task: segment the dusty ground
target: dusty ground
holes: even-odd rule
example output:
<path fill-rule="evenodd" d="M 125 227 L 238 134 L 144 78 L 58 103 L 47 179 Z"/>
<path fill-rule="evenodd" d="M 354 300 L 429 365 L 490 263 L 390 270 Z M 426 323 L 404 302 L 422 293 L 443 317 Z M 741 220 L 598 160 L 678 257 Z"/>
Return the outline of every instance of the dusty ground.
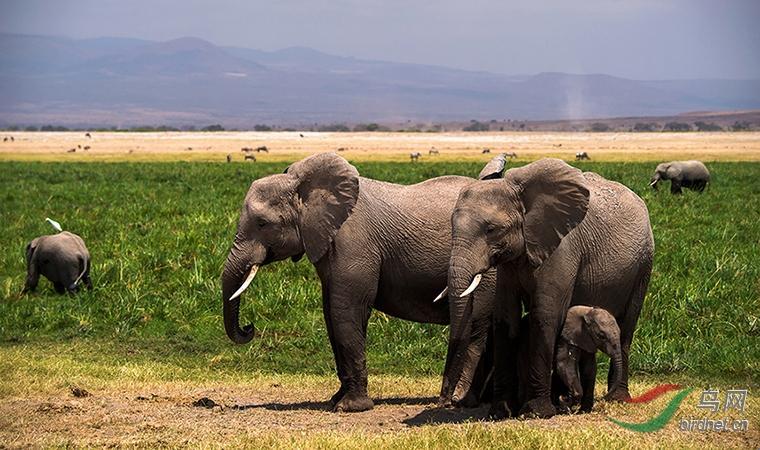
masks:
<path fill-rule="evenodd" d="M 14 136 L 14 141 L 0 142 L 0 160 L 46 160 L 63 161 L 96 160 L 131 161 L 160 160 L 192 160 L 223 161 L 229 153 L 236 162 L 244 159 L 240 148 L 266 146 L 270 153 L 255 153 L 259 161 L 289 161 L 317 152 L 340 150 L 346 158 L 356 160 L 391 160 L 408 161 L 410 152 L 422 152 L 422 162 L 440 160 L 485 160 L 489 156 L 481 153 L 484 148 L 491 149 L 492 154 L 505 151 L 517 153 L 519 158 L 531 160 L 547 156 L 573 160 L 577 151 L 587 151 L 593 160 L 660 160 L 683 159 L 760 161 L 760 132 L 730 133 L 541 133 L 534 132 L 468 133 L 367 133 L 247 132 L 189 133 L 181 132 L 159 133 L 93 133 L 90 139 L 81 132 L 50 133 L 42 132 L 4 132 L 0 137 Z M 441 155 L 428 155 L 431 148 L 437 149 Z"/>
<path fill-rule="evenodd" d="M 635 422 L 647 421 L 664 408 L 669 396 L 645 406 L 598 403 L 593 414 L 557 417 L 547 420 L 510 420 L 502 422 L 484 422 L 487 408 L 451 410 L 435 408 L 434 397 L 437 379 L 425 378 L 419 380 L 377 379 L 371 389 L 382 392 L 375 399 L 376 409 L 364 413 L 338 414 L 328 411 L 326 384 L 334 384 L 328 377 L 308 381 L 271 377 L 260 378 L 256 383 L 192 385 L 181 382 L 89 389 L 85 397 L 77 397 L 69 385 L 49 393 L 11 396 L 0 403 L 0 447 L 68 445 L 103 446 L 120 445 L 159 446 L 194 445 L 203 446 L 232 445 L 293 446 L 305 448 L 338 445 L 354 447 L 396 445 L 439 446 L 441 433 L 452 436 L 452 447 L 473 442 L 488 445 L 492 440 L 535 439 L 539 444 L 561 442 L 566 434 L 574 439 L 611 445 L 623 443 L 637 447 L 756 447 L 760 440 L 757 421 L 753 418 L 748 432 L 685 432 L 678 429 L 678 418 L 708 416 L 695 408 L 699 396 L 694 394 L 685 401 L 678 415 L 664 430 L 649 434 L 626 431 L 609 422 L 607 416 Z M 759 406 L 751 397 L 745 411 Z M 634 387 L 642 392 L 646 385 L 639 383 Z M 417 380 L 417 395 L 411 394 Z"/>

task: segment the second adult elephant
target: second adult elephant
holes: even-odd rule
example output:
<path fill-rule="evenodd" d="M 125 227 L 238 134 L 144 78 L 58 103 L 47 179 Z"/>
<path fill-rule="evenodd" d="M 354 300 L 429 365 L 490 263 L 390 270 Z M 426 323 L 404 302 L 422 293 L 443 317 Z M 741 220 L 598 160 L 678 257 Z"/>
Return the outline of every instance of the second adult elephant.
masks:
<path fill-rule="evenodd" d="M 656 169 L 650 181 L 650 186 L 656 190 L 659 182 L 663 180 L 670 180 L 671 184 L 671 194 L 682 194 L 682 186 L 702 193 L 710 180 L 710 174 L 708 169 L 701 161 L 675 161 L 659 164 Z"/>
<path fill-rule="evenodd" d="M 341 385 L 332 399 L 335 411 L 360 411 L 372 408 L 373 404 L 367 393 L 367 372 L 365 360 L 365 341 L 371 308 L 411 321 L 444 324 L 450 321 L 447 301 L 432 303 L 431 299 L 446 286 L 451 237 L 450 217 L 460 189 L 480 181 L 462 176 L 444 176 L 409 186 L 398 185 L 360 177 L 356 169 L 340 156 L 331 153 L 312 156 L 291 165 L 284 174 L 272 175 L 252 182 L 242 207 L 236 235 L 222 273 L 222 291 L 225 329 L 230 339 L 237 343 L 249 342 L 254 334 L 253 326 L 239 327 L 239 296 L 251 282 L 260 266 L 288 258 L 297 260 L 305 253 L 315 267 L 322 284 L 323 311 Z M 463 357 L 449 351 L 442 390 L 444 403 L 452 397 L 466 398 L 482 389 L 482 383 L 472 383 L 488 334 L 494 297 L 495 272 L 490 272 L 484 289 L 475 296 L 480 300 L 471 318 L 475 323 L 464 347 L 457 346 Z M 503 171 L 504 158 L 496 158 L 481 173 L 481 179 Z"/>
<path fill-rule="evenodd" d="M 527 401 L 520 406 L 514 377 L 497 377 L 500 385 L 494 388 L 500 396 L 491 408 L 495 416 L 514 415 L 518 412 L 545 417 L 557 413 L 551 401 L 551 379 L 557 338 L 569 306 L 582 304 L 604 308 L 616 318 L 620 329 L 622 368 L 611 367 L 608 379 L 610 399 L 623 400 L 628 398 L 628 359 L 631 342 L 651 273 L 654 245 L 647 208 L 639 197 L 623 185 L 605 179 L 594 173 L 583 173 L 559 160 L 545 159 L 506 172 L 504 179 L 475 183 L 462 190 L 452 216 L 452 246 L 448 290 L 450 297 L 452 334 L 468 324 L 462 312 L 478 301 L 465 294 L 476 292 L 480 275 L 494 267 L 498 268 L 496 316 L 503 332 L 494 339 L 494 345 L 504 346 L 507 367 L 497 367 L 497 373 L 513 374 L 516 348 L 522 305 L 530 313 L 529 340 L 531 348 L 528 366 Z"/>

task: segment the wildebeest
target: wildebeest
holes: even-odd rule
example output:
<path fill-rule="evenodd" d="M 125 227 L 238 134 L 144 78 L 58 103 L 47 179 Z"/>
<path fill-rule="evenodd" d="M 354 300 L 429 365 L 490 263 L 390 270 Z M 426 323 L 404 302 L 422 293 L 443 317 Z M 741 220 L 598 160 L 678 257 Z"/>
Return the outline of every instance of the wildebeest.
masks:
<path fill-rule="evenodd" d="M 232 160 L 232 155 L 227 153 L 226 158 L 227 163 L 230 163 Z"/>
<path fill-rule="evenodd" d="M 187 151 L 191 151 L 194 149 L 191 147 L 186 147 L 185 150 Z"/>
<path fill-rule="evenodd" d="M 502 154 L 505 155 L 503 156 L 510 158 L 510 159 L 515 158 L 517 158 L 517 154 L 514 152 L 506 152 Z"/>
<path fill-rule="evenodd" d="M 256 158 L 255 155 L 249 154 L 247 154 L 244 156 L 244 160 L 247 161 L 251 161 L 256 162 Z"/>
<path fill-rule="evenodd" d="M 240 151 L 242 152 L 249 153 L 253 151 L 253 148 L 249 147 L 242 147 Z"/>
<path fill-rule="evenodd" d="M 419 161 L 417 160 L 421 157 L 421 153 L 419 152 L 413 152 L 411 153 L 410 154 L 410 160 L 413 161 Z"/>
<path fill-rule="evenodd" d="M 341 147 L 337 149 L 338 152 L 342 152 L 346 150 L 346 148 L 345 147 Z"/>
<path fill-rule="evenodd" d="M 260 146 L 255 149 L 256 152 L 263 152 L 268 153 L 269 151 L 267 147 L 267 146 L 263 145 L 265 146 Z"/>
<path fill-rule="evenodd" d="M 91 146 L 87 145 L 82 148 L 86 151 L 89 150 L 90 150 Z"/>
<path fill-rule="evenodd" d="M 299 136 L 302 138 L 306 137 L 301 133 L 299 133 Z"/>
<path fill-rule="evenodd" d="M 67 149 L 67 153 L 72 153 L 76 152 L 76 148 L 72 148 L 68 150 Z"/>
<path fill-rule="evenodd" d="M 439 150 L 438 150 L 434 147 L 429 150 L 429 155 L 437 155 L 439 154 Z"/>
<path fill-rule="evenodd" d="M 576 161 L 585 160 L 589 160 L 591 159 L 587 153 L 588 152 L 582 151 L 584 152 L 577 152 L 575 156 L 576 157 Z"/>
<path fill-rule="evenodd" d="M 7 136 L 3 138 L 3 142 L 7 142 L 9 138 Z"/>
<path fill-rule="evenodd" d="M 486 149 L 483 149 L 481 153 L 484 154 L 490 154 L 491 152 L 492 151 L 488 148 L 484 148 Z"/>
<path fill-rule="evenodd" d="M 85 137 L 90 138 L 92 137 L 90 133 L 88 132 L 86 132 L 85 135 Z"/>

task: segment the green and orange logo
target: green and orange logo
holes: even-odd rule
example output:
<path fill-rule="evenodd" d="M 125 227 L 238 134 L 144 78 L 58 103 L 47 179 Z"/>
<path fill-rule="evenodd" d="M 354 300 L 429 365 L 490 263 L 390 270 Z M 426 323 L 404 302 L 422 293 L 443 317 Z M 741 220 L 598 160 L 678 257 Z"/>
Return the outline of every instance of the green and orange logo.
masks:
<path fill-rule="evenodd" d="M 622 427 L 632 431 L 641 432 L 654 432 L 661 429 L 672 420 L 679 407 L 685 399 L 694 389 L 690 388 L 682 389 L 680 385 L 674 384 L 664 384 L 656 387 L 637 397 L 629 399 L 627 403 L 647 403 L 657 398 L 670 391 L 679 390 L 679 391 L 660 413 L 650 420 L 642 423 L 633 423 L 621 421 L 613 418 L 609 418 L 610 421 Z"/>

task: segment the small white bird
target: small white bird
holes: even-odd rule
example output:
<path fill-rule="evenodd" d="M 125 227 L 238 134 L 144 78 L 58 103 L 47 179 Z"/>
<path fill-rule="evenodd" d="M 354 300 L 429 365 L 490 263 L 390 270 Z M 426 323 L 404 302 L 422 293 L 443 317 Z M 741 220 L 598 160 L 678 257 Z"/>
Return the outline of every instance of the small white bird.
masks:
<path fill-rule="evenodd" d="M 56 231 L 61 232 L 63 231 L 61 226 L 59 222 L 56 221 L 49 218 L 44 219 L 49 223 Z"/>

